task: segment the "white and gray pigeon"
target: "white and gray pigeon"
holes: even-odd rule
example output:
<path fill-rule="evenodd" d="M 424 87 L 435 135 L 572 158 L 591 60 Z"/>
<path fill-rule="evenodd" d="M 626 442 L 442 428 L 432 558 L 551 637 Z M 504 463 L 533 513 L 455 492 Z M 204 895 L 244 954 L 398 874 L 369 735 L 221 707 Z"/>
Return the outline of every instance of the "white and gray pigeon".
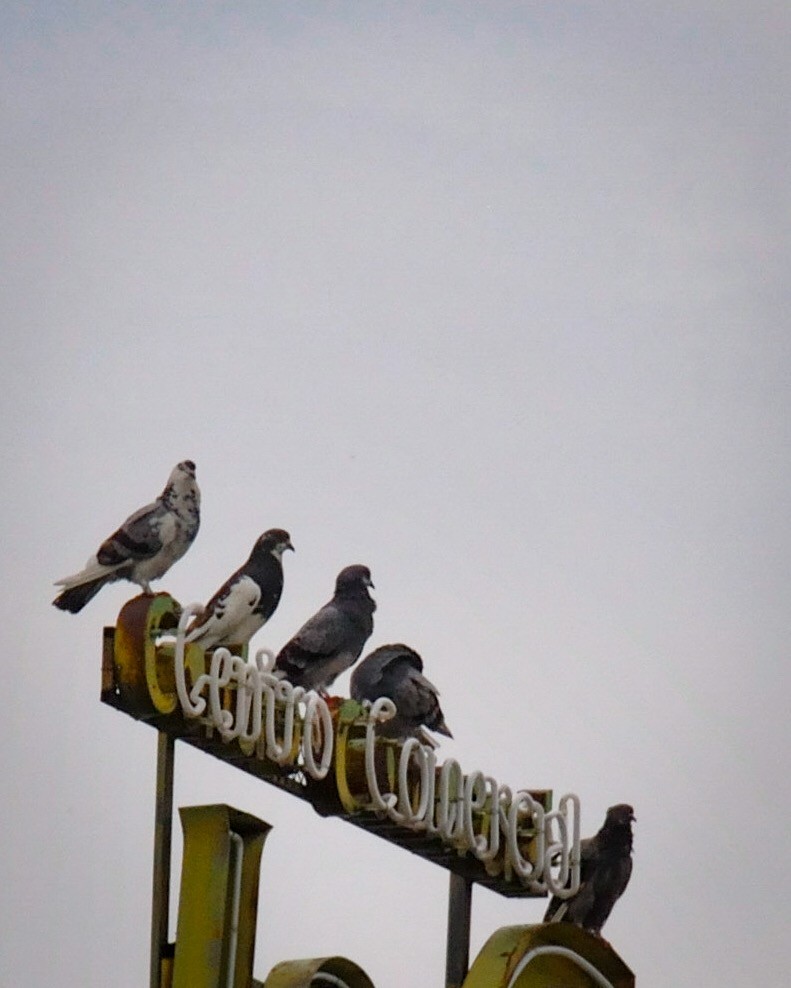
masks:
<path fill-rule="evenodd" d="M 79 612 L 106 584 L 123 579 L 139 584 L 145 593 L 151 594 L 150 581 L 161 578 L 185 553 L 196 537 L 200 522 L 200 493 L 195 477 L 196 468 L 192 461 L 184 460 L 174 468 L 163 491 L 155 501 L 132 514 L 113 534 L 106 539 L 80 572 L 57 581 L 56 585 L 64 588 L 52 602 L 56 607 L 74 613 Z"/>
<path fill-rule="evenodd" d="M 353 665 L 373 630 L 373 616 L 376 606 L 368 591 L 373 585 L 368 567 L 357 564 L 344 568 L 337 576 L 334 597 L 307 621 L 281 650 L 276 658 L 275 669 L 282 671 L 293 685 L 325 694 L 338 675 Z"/>
<path fill-rule="evenodd" d="M 393 718 L 380 724 L 376 732 L 383 736 L 403 740 L 413 736 L 434 746 L 436 742 L 426 733 L 427 729 L 452 738 L 440 707 L 438 690 L 423 674 L 423 662 L 421 656 L 409 646 L 399 643 L 380 646 L 363 659 L 353 672 L 351 679 L 351 697 L 360 702 L 367 700 L 372 702 L 381 697 L 387 697 L 395 703 L 397 711 Z"/>
<path fill-rule="evenodd" d="M 633 839 L 631 823 L 635 820 L 633 809 L 629 804 L 618 804 L 609 808 L 603 825 L 595 836 L 581 840 L 581 861 L 580 884 L 578 892 L 568 900 L 553 896 L 545 913 L 544 922 L 560 921 L 574 924 L 598 936 L 615 903 L 626 889 L 632 872 L 632 849 Z"/>
<path fill-rule="evenodd" d="M 247 644 L 255 633 L 262 627 L 275 611 L 281 598 L 283 587 L 282 555 L 287 549 L 294 550 L 288 531 L 281 529 L 269 529 L 258 538 L 247 560 L 222 586 L 209 601 L 201 614 L 187 631 L 186 642 L 196 642 L 205 650 L 222 646 Z"/>

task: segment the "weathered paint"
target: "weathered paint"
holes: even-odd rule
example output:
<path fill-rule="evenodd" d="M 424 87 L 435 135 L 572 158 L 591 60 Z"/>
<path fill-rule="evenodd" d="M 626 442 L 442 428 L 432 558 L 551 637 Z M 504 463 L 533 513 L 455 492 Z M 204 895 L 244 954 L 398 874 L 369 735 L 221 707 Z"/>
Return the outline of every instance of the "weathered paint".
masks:
<path fill-rule="evenodd" d="M 264 983 L 263 988 L 307 988 L 313 984 L 332 985 L 336 988 L 343 986 L 350 988 L 375 988 L 374 984 L 365 972 L 353 962 L 343 957 L 335 957 L 286 961 L 275 965 Z M 330 976 L 322 979 L 321 975 Z"/>
<path fill-rule="evenodd" d="M 176 713 L 178 706 L 178 699 L 175 689 L 172 647 L 157 645 L 157 637 L 166 632 L 172 633 L 178 623 L 180 605 L 167 593 L 160 593 L 153 595 L 140 595 L 127 602 L 119 615 L 115 633 L 113 654 L 115 678 L 120 697 L 131 712 L 142 719 Z M 196 675 L 203 666 L 203 655 L 197 647 L 189 647 L 186 658 L 191 674 Z"/>
<path fill-rule="evenodd" d="M 225 976 L 228 968 L 231 918 L 231 833 L 239 834 L 243 843 L 237 945 L 231 988 L 248 988 L 252 975 L 261 852 L 270 825 L 250 815 L 223 805 L 182 808 L 180 813 L 184 835 L 184 844 L 175 953 L 173 964 L 173 988 L 226 988 Z"/>
<path fill-rule="evenodd" d="M 476 958 L 462 988 L 603 988 L 607 985 L 617 988 L 634 988 L 635 976 L 606 941 L 570 924 L 553 923 L 538 925 L 503 927 L 491 936 Z M 520 967 L 524 961 L 528 961 L 521 971 Z"/>

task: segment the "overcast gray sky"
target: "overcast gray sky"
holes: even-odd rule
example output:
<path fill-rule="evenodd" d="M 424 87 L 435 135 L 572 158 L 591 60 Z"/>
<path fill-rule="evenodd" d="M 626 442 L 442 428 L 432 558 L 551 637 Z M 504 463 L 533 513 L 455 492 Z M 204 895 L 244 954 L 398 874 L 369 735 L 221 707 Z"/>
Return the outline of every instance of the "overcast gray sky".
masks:
<path fill-rule="evenodd" d="M 115 584 L 75 618 L 51 608 L 52 580 L 75 570 L 126 515 L 158 493 L 176 460 L 194 458 L 205 501 L 196 545 L 161 584 L 184 603 L 208 598 L 267 527 L 287 527 L 294 540 L 282 603 L 255 643 L 278 648 L 330 594 L 336 571 L 351 561 L 370 565 L 379 603 L 371 646 L 401 639 L 421 651 L 455 737 L 442 751 L 511 785 L 578 792 L 586 834 L 597 830 L 608 804 L 629 800 L 637 812 L 634 880 L 604 931 L 645 987 L 780 984 L 787 975 L 789 579 L 788 62 L 790 13 L 785 2 L 394 3 L 59 3 L 48 0 L 0 8 L 2 250 L 3 640 L 6 658 L 0 983 L 136 987 L 146 982 L 156 733 L 99 704 L 101 632 L 135 590 Z M 379 988 L 443 984 L 447 874 L 195 752 L 177 750 L 176 805 L 224 801 L 274 824 L 263 858 L 256 977 L 286 958 L 342 952 L 364 966 Z M 475 892 L 473 951 L 500 925 L 539 921 L 545 904 Z"/>

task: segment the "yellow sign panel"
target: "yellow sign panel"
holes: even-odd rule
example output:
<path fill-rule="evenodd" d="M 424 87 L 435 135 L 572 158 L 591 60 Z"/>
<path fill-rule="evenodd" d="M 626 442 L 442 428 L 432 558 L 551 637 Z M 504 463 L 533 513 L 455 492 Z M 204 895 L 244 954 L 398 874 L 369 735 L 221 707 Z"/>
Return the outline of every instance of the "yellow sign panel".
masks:
<path fill-rule="evenodd" d="M 634 988 L 635 976 L 606 941 L 571 924 L 552 923 L 539 925 L 504 927 L 495 932 L 480 951 L 463 984 L 463 988 Z"/>
<path fill-rule="evenodd" d="M 283 961 L 274 966 L 263 984 L 252 978 L 261 852 L 271 826 L 263 821 L 224 805 L 181 808 L 184 843 L 177 935 L 174 956 L 163 959 L 162 988 L 310 988 L 324 984 L 336 988 L 375 988 L 374 982 L 355 962 L 341 956 Z M 634 988 L 635 977 L 606 941 L 568 923 L 505 927 L 494 932 L 482 949 L 459 988 Z"/>

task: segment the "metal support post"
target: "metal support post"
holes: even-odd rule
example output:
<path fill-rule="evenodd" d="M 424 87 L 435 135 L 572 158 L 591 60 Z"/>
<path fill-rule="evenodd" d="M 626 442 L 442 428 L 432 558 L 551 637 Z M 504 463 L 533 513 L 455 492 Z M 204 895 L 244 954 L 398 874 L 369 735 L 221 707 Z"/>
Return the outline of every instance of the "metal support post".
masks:
<path fill-rule="evenodd" d="M 472 882 L 451 871 L 450 875 L 446 964 L 446 988 L 460 988 L 468 972 L 469 958 Z"/>
<path fill-rule="evenodd" d="M 161 988 L 161 961 L 168 944 L 169 903 L 174 769 L 174 739 L 163 731 L 158 731 L 156 791 L 152 899 L 150 988 Z"/>

